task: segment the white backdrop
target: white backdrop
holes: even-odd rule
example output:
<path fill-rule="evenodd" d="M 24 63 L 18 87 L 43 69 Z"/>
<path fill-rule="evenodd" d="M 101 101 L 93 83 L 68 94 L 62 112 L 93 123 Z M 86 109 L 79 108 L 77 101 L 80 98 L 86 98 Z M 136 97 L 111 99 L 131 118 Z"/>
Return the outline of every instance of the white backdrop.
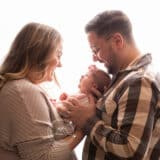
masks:
<path fill-rule="evenodd" d="M 91 53 L 88 44 L 84 31 L 84 27 L 87 22 L 94 16 L 99 12 L 108 9 L 118 9 L 122 10 L 127 13 L 133 23 L 134 35 L 138 46 L 142 52 L 148 52 L 152 53 L 155 66 L 155 70 L 160 70 L 158 65 L 160 61 L 160 43 L 159 39 L 160 35 L 160 22 L 159 18 L 160 12 L 159 8 L 158 1 L 154 0 L 110 0 L 46 0 L 1 0 L 0 3 L 0 63 L 1 63 L 9 48 L 15 36 L 22 26 L 29 22 L 33 21 L 47 24 L 53 26 L 60 31 L 63 37 L 64 41 L 64 53 L 62 57 L 62 61 L 63 67 L 57 70 L 57 75 L 62 87 L 62 90 L 69 92 L 77 92 L 77 84 L 81 74 L 84 73 L 88 65 L 92 63 Z M 83 142 L 75 149 L 78 155 L 81 160 L 81 153 Z M 57 96 L 56 90 L 49 88 L 53 95 Z"/>

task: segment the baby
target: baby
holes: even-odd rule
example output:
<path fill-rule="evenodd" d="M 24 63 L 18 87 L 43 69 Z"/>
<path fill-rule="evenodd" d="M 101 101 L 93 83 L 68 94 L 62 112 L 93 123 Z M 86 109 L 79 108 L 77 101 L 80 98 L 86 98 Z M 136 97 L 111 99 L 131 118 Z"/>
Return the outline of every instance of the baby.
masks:
<path fill-rule="evenodd" d="M 94 97 L 95 102 L 97 102 L 100 97 L 101 99 L 101 97 L 107 89 L 110 83 L 111 79 L 109 75 L 104 71 L 100 69 L 99 69 L 94 65 L 93 65 L 88 68 L 88 72 L 84 75 L 81 76 L 78 87 L 79 88 L 79 92 L 75 94 L 71 95 L 69 95 L 66 93 L 62 93 L 59 98 L 59 101 L 55 102 L 53 102 L 55 106 L 59 105 L 63 105 L 61 103 L 61 101 L 65 100 L 69 97 L 77 97 L 81 104 L 87 106 L 89 102 L 89 100 L 88 96 L 91 95 Z M 74 126 L 71 121 L 65 121 L 64 119 L 64 122 L 59 122 L 55 121 L 55 125 L 57 125 L 56 129 L 55 134 L 58 138 L 70 135 L 74 132 Z M 67 116 L 62 114 L 60 114 L 60 116 L 65 117 Z"/>
<path fill-rule="evenodd" d="M 87 98 L 89 94 L 93 96 L 96 102 L 101 96 L 102 96 L 107 89 L 110 83 L 111 79 L 109 75 L 109 74 L 102 70 L 97 68 L 95 65 L 92 65 L 88 68 L 88 72 L 84 75 L 81 76 L 78 87 L 79 88 L 79 92 L 73 95 L 69 95 L 65 93 L 62 93 L 60 96 L 60 100 L 64 100 L 68 98 L 66 97 L 72 96 L 77 98 L 83 103 L 84 103 L 86 106 L 88 102 L 88 98 Z"/>

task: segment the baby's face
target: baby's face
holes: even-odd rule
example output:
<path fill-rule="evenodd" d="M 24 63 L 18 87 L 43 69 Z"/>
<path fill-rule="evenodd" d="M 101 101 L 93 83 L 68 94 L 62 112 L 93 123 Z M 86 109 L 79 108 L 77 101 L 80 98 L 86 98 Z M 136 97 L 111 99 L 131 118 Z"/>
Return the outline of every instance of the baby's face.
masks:
<path fill-rule="evenodd" d="M 80 90 L 81 93 L 86 93 L 84 94 L 89 93 L 91 92 L 91 88 L 93 85 L 93 78 L 91 74 L 92 73 L 87 72 L 89 73 L 85 73 L 87 74 L 81 76 L 80 81 L 78 86 Z"/>

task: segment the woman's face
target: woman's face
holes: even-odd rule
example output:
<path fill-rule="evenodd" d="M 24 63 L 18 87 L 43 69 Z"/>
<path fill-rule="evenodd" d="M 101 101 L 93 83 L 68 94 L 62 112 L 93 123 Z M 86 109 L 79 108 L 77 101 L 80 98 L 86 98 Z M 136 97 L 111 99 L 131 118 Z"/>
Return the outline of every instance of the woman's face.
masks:
<path fill-rule="evenodd" d="M 51 59 L 50 57 L 51 60 L 49 64 L 48 65 L 47 71 L 45 72 L 47 72 L 46 79 L 48 81 L 54 80 L 53 79 L 53 74 L 55 70 L 57 67 L 61 67 L 62 66 L 61 63 L 62 49 L 62 44 L 60 43 L 57 47 L 57 49 L 51 53 Z"/>

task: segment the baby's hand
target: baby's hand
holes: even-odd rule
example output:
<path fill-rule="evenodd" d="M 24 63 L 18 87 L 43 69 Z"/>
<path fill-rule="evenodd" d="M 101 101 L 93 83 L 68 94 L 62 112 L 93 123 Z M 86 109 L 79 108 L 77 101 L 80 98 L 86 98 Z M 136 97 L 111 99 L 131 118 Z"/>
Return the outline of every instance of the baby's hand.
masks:
<path fill-rule="evenodd" d="M 97 66 L 95 65 L 90 65 L 88 68 L 89 71 L 93 71 L 97 70 Z"/>
<path fill-rule="evenodd" d="M 64 92 L 64 93 L 61 94 L 59 98 L 61 100 L 66 100 L 68 98 L 68 94 Z"/>

